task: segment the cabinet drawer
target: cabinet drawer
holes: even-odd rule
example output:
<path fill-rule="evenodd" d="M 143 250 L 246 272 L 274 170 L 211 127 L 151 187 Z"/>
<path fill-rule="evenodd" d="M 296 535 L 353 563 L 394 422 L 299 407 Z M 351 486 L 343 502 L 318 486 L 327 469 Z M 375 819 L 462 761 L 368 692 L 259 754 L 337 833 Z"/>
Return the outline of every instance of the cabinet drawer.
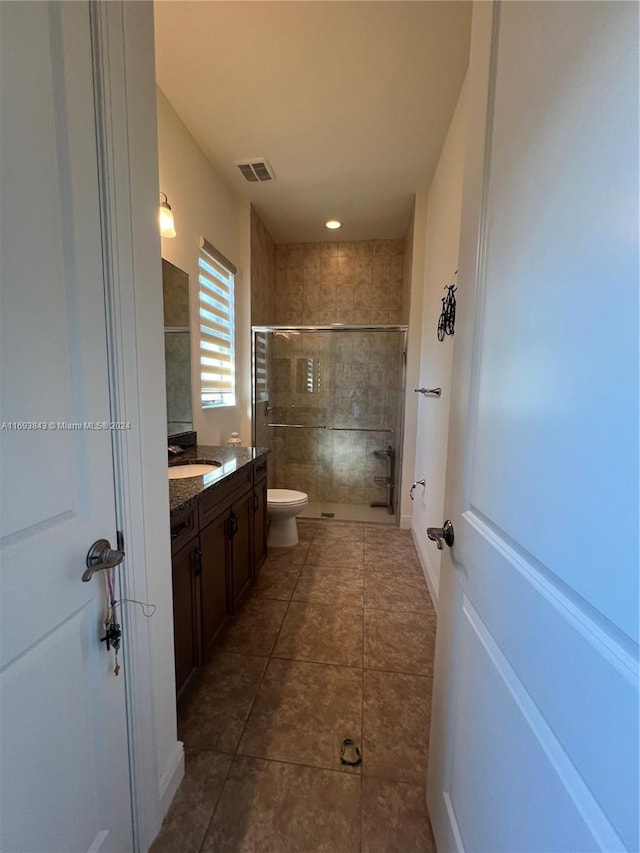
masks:
<path fill-rule="evenodd" d="M 170 519 L 171 543 L 171 551 L 172 555 L 182 548 L 190 539 L 198 533 L 198 527 L 197 506 L 186 509 Z"/>
<path fill-rule="evenodd" d="M 217 488 L 201 496 L 199 504 L 200 518 L 200 528 L 204 527 L 208 522 L 212 520 L 235 500 L 242 496 L 252 485 L 252 466 L 247 466 L 225 479 Z"/>

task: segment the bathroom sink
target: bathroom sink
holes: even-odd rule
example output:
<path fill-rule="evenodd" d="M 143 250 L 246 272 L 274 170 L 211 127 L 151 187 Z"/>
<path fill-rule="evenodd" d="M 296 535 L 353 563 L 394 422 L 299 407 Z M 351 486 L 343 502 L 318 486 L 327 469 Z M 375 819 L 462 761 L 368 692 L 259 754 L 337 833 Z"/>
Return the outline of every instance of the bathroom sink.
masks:
<path fill-rule="evenodd" d="M 214 472 L 221 467 L 221 463 L 215 462 L 199 464 L 200 463 L 171 466 L 168 469 L 168 477 L 170 480 L 175 479 L 189 478 L 206 475 Z"/>

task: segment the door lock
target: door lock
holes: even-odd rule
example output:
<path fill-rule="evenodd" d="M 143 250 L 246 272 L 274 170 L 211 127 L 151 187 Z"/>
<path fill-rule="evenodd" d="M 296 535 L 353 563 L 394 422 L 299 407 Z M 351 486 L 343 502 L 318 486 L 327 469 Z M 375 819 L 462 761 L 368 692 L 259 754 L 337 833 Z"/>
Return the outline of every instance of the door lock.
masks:
<path fill-rule="evenodd" d="M 443 548 L 442 544 L 443 540 L 448 547 L 452 547 L 454 540 L 454 530 L 452 522 L 450 520 L 446 520 L 442 528 L 431 527 L 427 529 L 427 535 L 430 540 L 436 542 L 438 550 L 442 550 Z"/>

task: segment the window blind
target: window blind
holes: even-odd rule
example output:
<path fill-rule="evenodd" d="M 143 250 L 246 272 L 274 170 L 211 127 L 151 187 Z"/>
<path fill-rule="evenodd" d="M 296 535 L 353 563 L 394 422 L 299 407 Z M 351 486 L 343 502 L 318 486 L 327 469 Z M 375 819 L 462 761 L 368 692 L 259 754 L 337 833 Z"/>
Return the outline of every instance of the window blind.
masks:
<path fill-rule="evenodd" d="M 268 401 L 269 397 L 268 388 L 268 367 L 267 332 L 256 332 L 254 338 L 254 359 L 255 381 L 254 385 L 256 397 L 256 402 Z"/>
<path fill-rule="evenodd" d="M 199 305 L 200 329 L 201 404 L 203 408 L 215 406 L 235 405 L 234 279 L 236 268 L 202 238 L 199 257 Z"/>

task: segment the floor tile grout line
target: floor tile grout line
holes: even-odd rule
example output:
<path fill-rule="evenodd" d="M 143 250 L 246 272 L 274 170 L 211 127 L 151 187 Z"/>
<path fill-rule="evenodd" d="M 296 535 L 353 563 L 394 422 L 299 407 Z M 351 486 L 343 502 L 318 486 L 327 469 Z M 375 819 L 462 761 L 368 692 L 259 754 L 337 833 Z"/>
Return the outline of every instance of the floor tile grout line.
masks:
<path fill-rule="evenodd" d="M 422 783 L 401 779 L 396 776 L 389 775 L 385 775 L 377 773 L 373 774 L 364 772 L 364 768 L 360 773 L 351 772 L 336 768 L 293 761 L 284 759 L 246 753 L 239 753 L 235 754 L 230 752 L 217 749 L 197 748 L 190 748 L 192 752 L 203 753 L 210 753 L 227 757 L 231 759 L 240 758 L 245 758 L 297 767 L 302 767 L 313 770 L 338 774 L 356 778 L 361 777 L 410 785 L 421 787 Z"/>
<path fill-rule="evenodd" d="M 197 853 L 201 853 L 203 849 L 213 821 L 220 801 L 222 797 L 223 790 L 226 785 L 234 760 L 234 756 L 230 756 L 230 760 L 222 784 L 221 784 L 212 810 L 211 815 L 204 832 Z"/>
<path fill-rule="evenodd" d="M 276 644 L 289 609 L 289 602 L 287 602 L 287 606 L 284 612 L 283 617 L 271 650 L 266 657 L 266 663 L 260 677 L 255 694 L 252 700 L 240 734 L 236 742 L 235 749 L 232 756 L 215 804 L 201 843 L 198 849 L 198 853 L 201 853 L 212 823 L 214 819 L 224 788 L 228 779 L 231 768 L 239 754 L 238 750 L 247 725 L 262 685 L 267 670 L 272 657 L 272 652 Z"/>
<path fill-rule="evenodd" d="M 254 696 L 252 700 L 235 748 L 234 757 L 238 754 L 238 749 L 245 732 L 247 725 L 263 683 L 266 672 L 273 657 L 273 651 L 276 645 L 289 609 L 290 602 L 287 602 L 287 606 L 285 610 L 275 639 L 271 649 L 267 657 L 265 666 L 263 670 Z"/>
<path fill-rule="evenodd" d="M 287 604 L 275 639 L 269 652 L 259 682 L 233 753 L 220 752 L 216 750 L 196 750 L 201 752 L 208 751 L 229 756 L 230 760 L 224 779 L 221 785 L 208 823 L 198 849 L 201 853 L 230 774 L 231 768 L 237 757 L 246 757 L 264 761 L 303 767 L 311 769 L 336 773 L 346 773 L 344 771 L 259 756 L 249 756 L 238 752 L 239 747 L 262 685 L 268 667 L 272 659 L 297 660 L 301 662 L 348 669 L 360 669 L 362 686 L 361 699 L 361 734 L 364 742 L 364 680 L 365 672 L 370 671 L 404 675 L 433 679 L 433 674 L 428 675 L 391 669 L 378 669 L 374 667 L 365 667 L 365 622 L 367 610 L 386 610 L 386 608 L 367 608 L 365 602 L 365 587 L 368 579 L 365 566 L 366 542 L 366 529 L 363 547 L 363 564 L 357 568 L 363 571 L 363 598 L 361 607 L 362 619 L 362 643 L 361 664 L 358 668 L 350 665 L 283 657 L 274 653 L 293 599 L 293 593 L 305 566 L 315 564 L 307 562 L 307 557 L 316 534 L 311 537 L 304 561 L 297 567 L 297 575 L 290 599 L 270 599 L 274 600 L 285 600 Z M 363 766 L 359 774 L 351 773 L 346 775 L 360 775 L 360 841 L 359 848 L 362 852 L 364 821 L 364 780 L 367 775 Z M 416 784 L 406 780 L 385 776 L 374 775 L 370 778 L 402 784 Z M 406 613 L 413 612 L 391 608 L 392 612 Z M 265 658 L 265 656 L 249 654 L 245 656 Z M 269 598 L 269 596 L 255 596 L 255 598 Z M 431 615 L 418 612 L 416 615 Z M 302 602 L 313 606 L 313 602 Z"/>
<path fill-rule="evenodd" d="M 280 764 L 295 767 L 301 767 L 312 770 L 323 772 L 328 772 L 351 778 L 360 778 L 363 774 L 356 772 L 330 767 L 309 764 L 302 762 L 297 762 L 280 758 L 275 758 L 262 755 L 258 755 L 247 753 L 239 753 L 233 758 L 243 759 L 243 758 Z M 397 781 L 392 779 L 386 781 Z"/>

